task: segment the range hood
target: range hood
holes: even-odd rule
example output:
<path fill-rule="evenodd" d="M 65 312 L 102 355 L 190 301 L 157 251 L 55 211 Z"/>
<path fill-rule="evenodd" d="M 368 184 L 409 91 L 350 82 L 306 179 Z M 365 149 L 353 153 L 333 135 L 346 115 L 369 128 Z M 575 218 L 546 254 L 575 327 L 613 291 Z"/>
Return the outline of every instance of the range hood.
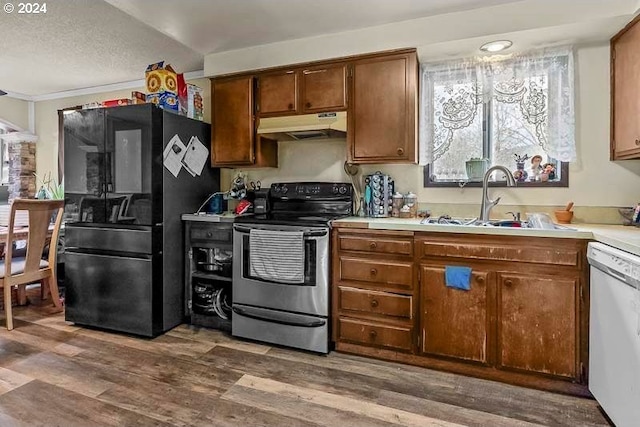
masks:
<path fill-rule="evenodd" d="M 337 138 L 346 138 L 347 122 L 347 112 L 332 112 L 330 113 L 322 113 L 279 117 L 265 118 L 261 118 L 258 126 L 257 133 L 262 136 L 279 141 L 304 140 L 311 140 Z"/>

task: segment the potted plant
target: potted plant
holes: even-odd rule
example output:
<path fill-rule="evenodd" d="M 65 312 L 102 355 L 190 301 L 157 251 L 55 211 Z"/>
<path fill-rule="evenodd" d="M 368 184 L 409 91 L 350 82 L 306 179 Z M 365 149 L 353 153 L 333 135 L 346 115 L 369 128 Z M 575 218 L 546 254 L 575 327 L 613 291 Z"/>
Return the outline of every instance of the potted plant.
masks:
<path fill-rule="evenodd" d="M 467 177 L 469 181 L 481 181 L 483 178 L 485 173 L 488 168 L 489 164 L 489 159 L 485 158 L 471 158 L 466 161 L 466 171 Z"/>
<path fill-rule="evenodd" d="M 47 172 L 41 180 L 34 172 L 36 179 L 40 181 L 41 185 L 35 196 L 36 199 L 64 199 L 64 187 L 62 183 L 58 184 L 56 180 L 51 177 L 51 172 Z"/>

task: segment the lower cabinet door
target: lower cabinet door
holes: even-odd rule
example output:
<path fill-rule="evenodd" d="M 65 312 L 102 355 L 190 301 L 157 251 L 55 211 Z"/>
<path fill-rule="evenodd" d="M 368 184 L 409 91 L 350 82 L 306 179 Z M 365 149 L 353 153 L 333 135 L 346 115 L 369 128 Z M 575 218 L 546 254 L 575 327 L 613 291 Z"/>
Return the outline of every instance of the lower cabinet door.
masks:
<path fill-rule="evenodd" d="M 489 324 L 490 320 L 487 311 L 489 272 L 473 269 L 470 284 L 470 290 L 462 290 L 446 286 L 445 275 L 445 268 L 441 266 L 431 266 L 422 264 L 420 268 L 421 278 L 421 324 L 422 328 L 421 351 L 428 355 L 444 356 L 484 363 L 488 361 Z"/>
<path fill-rule="evenodd" d="M 66 251 L 65 256 L 65 320 L 80 324 L 151 337 L 158 330 L 160 325 L 154 325 L 153 321 L 152 262 L 150 258 L 139 258 L 74 252 Z"/>
<path fill-rule="evenodd" d="M 498 366 L 502 367 L 541 373 L 568 378 L 577 378 L 578 369 L 577 358 L 578 353 L 579 285 L 578 280 L 527 275 L 509 274 L 498 274 Z"/>

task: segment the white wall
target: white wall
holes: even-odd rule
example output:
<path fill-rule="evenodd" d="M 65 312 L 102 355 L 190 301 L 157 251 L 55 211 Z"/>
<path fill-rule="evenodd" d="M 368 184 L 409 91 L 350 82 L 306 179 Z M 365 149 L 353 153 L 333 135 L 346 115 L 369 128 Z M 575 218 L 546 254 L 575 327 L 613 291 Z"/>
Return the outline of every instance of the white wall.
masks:
<path fill-rule="evenodd" d="M 24 130 L 28 130 L 29 125 L 28 102 L 19 99 L 11 98 L 7 96 L 0 96 L 0 118 L 17 126 Z"/>
<path fill-rule="evenodd" d="M 399 48 L 416 47 L 421 60 L 430 59 L 421 54 L 433 46 L 459 41 L 468 42 L 461 50 L 459 45 L 452 47 L 446 54 L 465 57 L 470 51 L 477 55 L 477 49 L 482 43 L 504 37 L 514 41 L 518 49 L 544 44 L 567 43 L 573 40 L 594 40 L 595 36 L 602 40 L 607 39 L 629 21 L 634 9 L 635 0 L 606 0 L 607 7 L 603 11 L 603 0 L 579 0 L 559 2 L 555 0 L 523 0 L 499 5 L 415 19 L 356 30 L 280 42 L 206 55 L 204 65 L 205 76 L 213 76 L 243 71 L 259 69 Z"/>
<path fill-rule="evenodd" d="M 58 135 L 58 110 L 92 102 L 99 102 L 111 99 L 130 98 L 132 90 L 144 91 L 144 88 L 138 88 L 102 93 L 35 102 L 35 115 L 36 133 L 39 138 L 37 145 L 36 156 L 37 172 L 40 177 L 50 171 L 53 177 L 57 177 Z M 210 123 L 210 80 L 205 78 L 187 81 L 203 88 L 204 121 Z"/>
<path fill-rule="evenodd" d="M 629 206 L 640 200 L 640 160 L 609 162 L 610 77 L 608 44 L 593 45 L 577 48 L 576 65 L 577 83 L 576 134 L 579 161 L 570 165 L 570 186 L 566 188 L 547 188 L 495 189 L 492 193 L 502 196 L 502 204 L 525 205 L 563 205 L 571 199 L 579 206 Z M 341 169 L 346 157 L 346 145 L 342 143 L 305 142 L 279 142 L 279 169 L 246 169 L 250 179 L 260 179 L 265 183 L 276 181 L 319 179 L 331 181 L 340 181 L 347 178 Z M 456 189 L 438 188 L 423 188 L 423 168 L 415 165 L 370 165 L 362 168 L 365 174 L 380 170 L 393 175 L 398 189 L 405 192 L 410 190 L 418 194 L 420 201 L 430 203 L 462 203 L 479 204 L 482 190 L 475 188 Z M 234 170 L 224 170 L 222 183 L 227 185 Z"/>

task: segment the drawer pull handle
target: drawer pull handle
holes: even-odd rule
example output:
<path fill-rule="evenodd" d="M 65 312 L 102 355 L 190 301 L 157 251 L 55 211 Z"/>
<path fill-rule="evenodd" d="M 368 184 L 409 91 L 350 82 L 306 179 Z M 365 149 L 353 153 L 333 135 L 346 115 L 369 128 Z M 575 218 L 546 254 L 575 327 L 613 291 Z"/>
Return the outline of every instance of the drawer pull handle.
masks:
<path fill-rule="evenodd" d="M 513 281 L 511 280 L 507 280 L 504 282 L 505 286 L 509 287 L 513 286 Z"/>
<path fill-rule="evenodd" d="M 376 249 L 377 247 L 377 243 L 375 242 L 370 242 L 369 246 L 371 250 L 372 249 Z"/>
<path fill-rule="evenodd" d="M 209 231 L 209 232 L 206 233 L 206 236 L 210 238 L 213 237 L 213 233 Z"/>
<path fill-rule="evenodd" d="M 309 102 L 308 101 L 305 105 L 306 108 L 311 108 L 312 104 Z"/>
<path fill-rule="evenodd" d="M 484 283 L 485 280 L 483 276 L 478 276 L 480 277 L 477 277 L 476 281 L 479 283 Z"/>
<path fill-rule="evenodd" d="M 640 146 L 640 139 L 636 139 L 635 142 L 636 146 Z"/>
<path fill-rule="evenodd" d="M 377 269 L 373 268 L 370 271 L 370 272 L 372 276 L 376 276 L 378 272 Z"/>
<path fill-rule="evenodd" d="M 400 156 L 404 155 L 404 149 L 402 148 L 398 148 L 397 150 L 397 154 Z"/>
<path fill-rule="evenodd" d="M 378 307 L 379 304 L 377 300 L 376 299 L 372 299 L 374 300 L 371 300 L 371 307 L 376 308 L 374 307 Z"/>
<path fill-rule="evenodd" d="M 374 340 L 377 336 L 377 332 L 374 330 L 370 330 L 369 335 L 372 340 Z"/>
<path fill-rule="evenodd" d="M 327 69 L 321 69 L 319 70 L 305 70 L 304 69 L 303 74 L 307 75 L 310 74 L 322 73 L 327 72 Z"/>
<path fill-rule="evenodd" d="M 293 110 L 293 106 L 294 108 L 293 104 L 289 103 L 291 104 L 288 104 L 288 110 Z"/>

